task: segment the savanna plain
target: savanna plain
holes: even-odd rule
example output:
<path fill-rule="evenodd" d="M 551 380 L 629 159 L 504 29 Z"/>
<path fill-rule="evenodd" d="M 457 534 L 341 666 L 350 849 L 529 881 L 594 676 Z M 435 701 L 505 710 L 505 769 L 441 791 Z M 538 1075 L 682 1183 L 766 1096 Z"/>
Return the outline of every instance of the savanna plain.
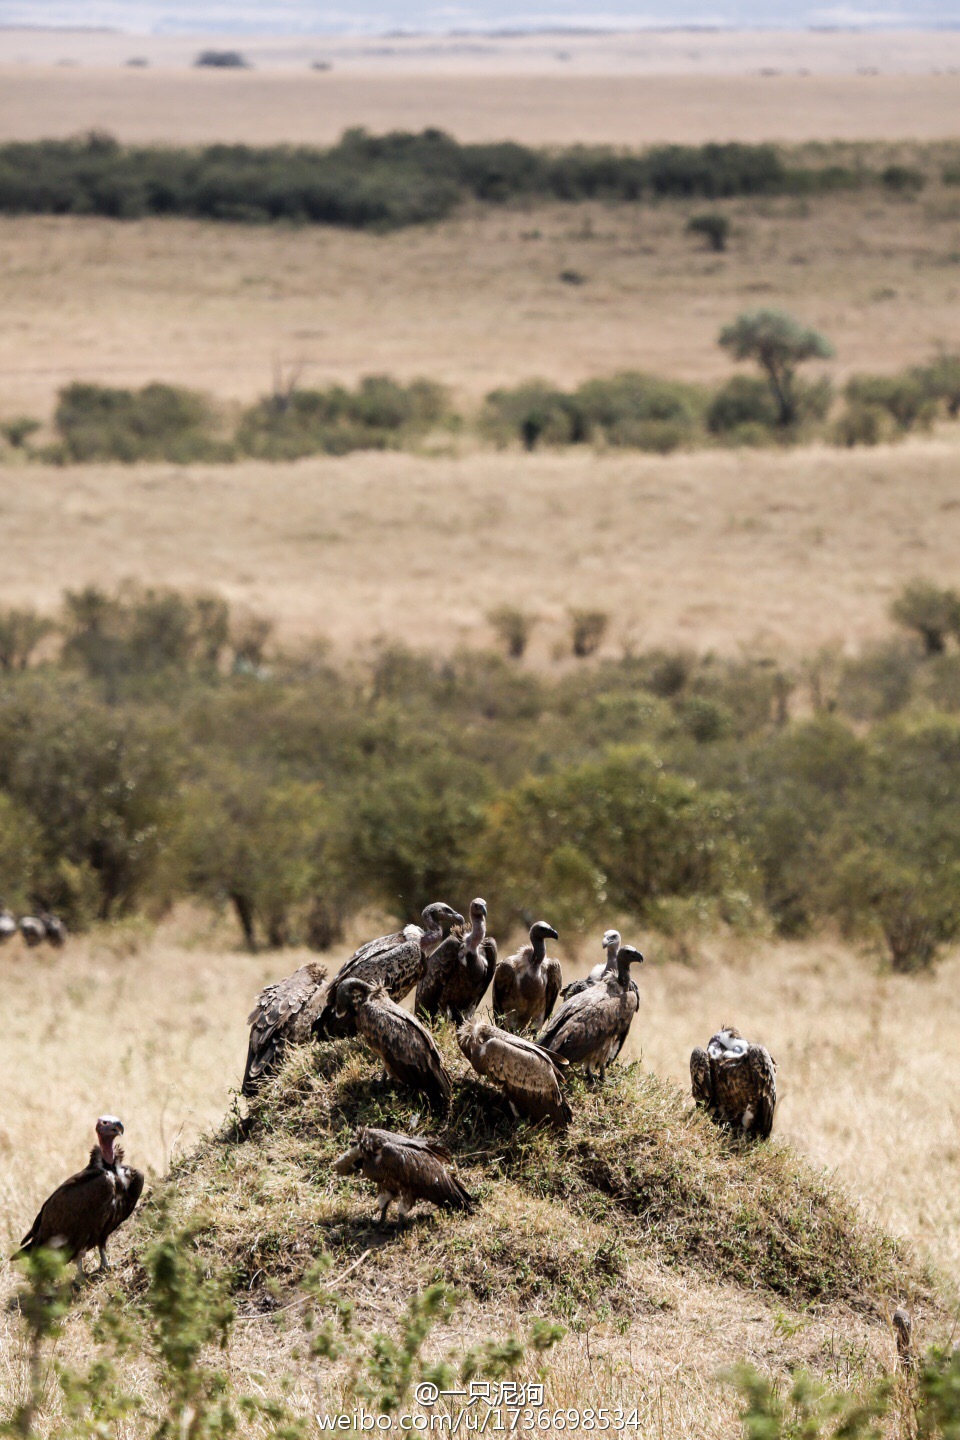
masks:
<path fill-rule="evenodd" d="M 473 1217 L 421 1214 L 406 1228 L 372 1227 L 373 1191 L 331 1175 L 324 1122 L 423 1123 L 413 1103 L 357 1099 L 375 1072 L 364 1056 L 297 1054 L 240 1125 L 247 1014 L 258 989 L 314 957 L 295 932 L 285 948 L 245 949 L 226 898 L 202 887 L 84 922 L 62 952 L 10 943 L 0 953 L 4 1045 L 0 1051 L 0 1199 L 10 1253 L 51 1187 L 81 1164 L 97 1113 L 122 1115 L 129 1159 L 148 1172 L 147 1217 L 121 1230 L 114 1274 L 89 1287 L 33 1377 L 21 1315 L 3 1310 L 0 1391 L 13 1406 L 39 1381 L 40 1407 L 20 1434 L 144 1434 L 142 1416 L 111 1417 L 108 1430 L 74 1429 L 50 1357 L 82 1370 L 91 1355 L 90 1325 L 144 1291 L 143 1248 L 164 1223 L 189 1221 L 208 1280 L 227 1275 L 238 1315 L 222 1355 L 208 1334 L 204 1361 L 257 1403 L 281 1397 L 300 1418 L 335 1412 L 352 1395 L 349 1353 L 312 1354 L 299 1280 L 324 1249 L 361 1328 L 394 1334 L 408 1294 L 439 1279 L 463 1292 L 426 1341 L 431 1358 L 554 1319 L 567 1329 L 545 1361 L 548 1408 L 608 1403 L 636 1410 L 640 1435 L 718 1439 L 736 1434 L 744 1401 L 724 1373 L 747 1361 L 785 1387 L 798 1366 L 840 1390 L 860 1391 L 894 1368 L 893 1306 L 908 1302 L 920 1346 L 953 1341 L 960 1255 L 960 953 L 946 928 L 933 965 L 899 974 L 877 935 L 820 915 L 799 929 L 720 914 L 672 926 L 621 906 L 608 917 L 644 950 L 638 1012 L 615 1080 L 570 1088 L 576 1118 L 558 1165 L 567 1196 L 529 1177 L 551 1164 L 551 1139 L 465 1121 L 462 1174 L 483 1201 Z M 59 617 L 63 592 L 134 585 L 213 593 L 273 623 L 261 679 L 302 666 L 322 710 L 324 685 L 358 686 L 399 646 L 443 680 L 445 664 L 483 675 L 498 640 L 489 616 L 510 605 L 533 617 L 531 642 L 510 673 L 550 694 L 655 651 L 699 666 L 748 666 L 789 676 L 789 725 L 824 719 L 820 681 L 891 642 L 891 603 L 915 577 L 950 588 L 960 541 L 960 436 L 942 416 L 922 435 L 848 450 L 826 442 L 647 454 L 602 447 L 495 449 L 456 429 L 410 451 L 229 464 L 47 465 L 9 457 L 0 474 L 5 550 L 0 603 Z M 727 251 L 710 254 L 684 229 L 697 203 L 473 206 L 438 224 L 373 235 L 323 228 L 41 216 L 0 216 L 0 414 L 52 418 L 58 389 L 77 378 L 115 386 L 163 380 L 207 390 L 226 414 L 282 383 L 351 384 L 371 372 L 441 381 L 469 414 L 491 389 L 537 377 L 566 388 L 625 369 L 712 385 L 733 371 L 717 332 L 742 310 L 784 308 L 832 339 L 837 357 L 810 366 L 839 386 L 858 370 L 894 374 L 958 343 L 960 189 L 935 182 L 918 194 L 882 192 L 720 201 L 731 226 Z M 728 1021 L 768 1047 L 778 1064 L 777 1128 L 766 1148 L 721 1141 L 687 1101 L 689 1052 Z M 331 974 L 359 942 L 401 920 L 382 895 L 347 915 L 321 960 Z M 122 1385 L 160 1406 L 157 1356 L 134 1346 L 117 1363 Z M 565 974 L 582 975 L 600 956 L 599 925 L 560 927 Z M 573 658 L 566 640 L 571 609 L 604 613 L 604 637 L 589 658 Z M 198 1392 L 180 1408 L 183 1436 L 226 1432 L 191 1427 L 213 1404 Z M 875 163 L 911 163 L 911 141 L 883 134 Z M 262 1408 L 241 1418 L 241 1434 L 288 1434 Z M 881 1433 L 915 1434 L 900 1391 Z M 896 707 L 845 713 L 857 739 Z M 596 1158 L 630 1181 L 583 1190 Z M 519 916 L 504 904 L 501 955 L 523 934 Z M 522 754 L 541 777 L 552 763 L 526 740 Z M 192 692 L 183 734 L 205 728 Z M 923 722 L 921 682 L 901 707 Z M 688 769 L 713 784 L 721 770 L 697 759 Z M 529 1351 L 514 1372 L 533 1380 L 540 1360 Z M 48 636 L 31 668 L 57 664 Z M 651 1153 L 639 1192 L 632 1157 Z M 537 891 L 529 905 L 549 916 L 551 894 Z M 19 1276 L 6 1265 L 1 1293 L 12 1297 Z M 911 653 L 900 668 L 919 675 L 927 659 Z M 462 883 L 487 885 L 466 863 Z"/>

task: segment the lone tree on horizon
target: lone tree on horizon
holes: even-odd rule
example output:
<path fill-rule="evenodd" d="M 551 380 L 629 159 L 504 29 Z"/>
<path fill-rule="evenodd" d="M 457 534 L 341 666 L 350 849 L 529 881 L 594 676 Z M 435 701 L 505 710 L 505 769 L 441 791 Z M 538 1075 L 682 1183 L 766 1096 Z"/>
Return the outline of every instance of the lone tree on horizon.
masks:
<path fill-rule="evenodd" d="M 803 362 L 811 359 L 831 357 L 835 352 L 831 343 L 819 332 L 806 327 L 785 312 L 774 310 L 762 310 L 743 314 L 721 331 L 718 342 L 723 348 L 728 349 L 736 360 L 755 360 L 766 374 L 777 405 L 778 425 L 786 427 L 796 422 L 798 414 L 798 400 L 795 383 L 796 369 Z"/>

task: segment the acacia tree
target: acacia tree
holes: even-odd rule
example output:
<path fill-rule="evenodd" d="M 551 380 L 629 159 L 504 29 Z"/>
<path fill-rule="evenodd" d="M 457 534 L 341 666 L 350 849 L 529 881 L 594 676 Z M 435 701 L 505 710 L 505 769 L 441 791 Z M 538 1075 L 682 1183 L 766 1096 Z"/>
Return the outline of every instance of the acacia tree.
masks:
<path fill-rule="evenodd" d="M 814 358 L 829 358 L 834 352 L 831 343 L 819 332 L 805 327 L 785 312 L 773 310 L 762 310 L 743 314 L 721 331 L 718 343 L 731 352 L 735 360 L 754 360 L 760 365 L 770 385 L 777 407 L 778 424 L 783 427 L 793 424 L 798 417 L 798 399 L 796 387 L 796 370 L 801 363 Z"/>

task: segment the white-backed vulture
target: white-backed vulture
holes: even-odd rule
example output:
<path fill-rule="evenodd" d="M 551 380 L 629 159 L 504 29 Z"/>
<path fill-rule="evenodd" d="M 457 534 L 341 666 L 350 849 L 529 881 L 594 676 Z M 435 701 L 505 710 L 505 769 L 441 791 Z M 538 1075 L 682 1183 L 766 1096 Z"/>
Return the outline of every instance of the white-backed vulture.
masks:
<path fill-rule="evenodd" d="M 17 933 L 18 928 L 16 920 L 12 913 L 7 908 L 0 911 L 0 944 L 4 944 Z"/>
<path fill-rule="evenodd" d="M 393 1001 L 384 987 L 351 977 L 340 984 L 337 1002 L 337 1018 L 352 1016 L 357 1031 L 383 1062 L 387 1075 L 397 1083 L 421 1093 L 433 1108 L 444 1111 L 448 1108 L 452 1092 L 452 1083 L 432 1035 L 420 1021 Z"/>
<path fill-rule="evenodd" d="M 423 973 L 417 985 L 415 1011 L 418 1016 L 431 1019 L 443 1014 L 458 1025 L 473 1015 L 492 979 L 497 961 L 497 942 L 486 934 L 487 906 L 485 900 L 478 897 L 469 906 L 470 929 L 466 932 L 460 927 L 455 927 L 450 934 L 425 961 Z"/>
<path fill-rule="evenodd" d="M 19 928 L 22 937 L 28 947 L 34 948 L 40 945 L 46 938 L 45 927 L 39 918 L 32 916 L 25 916 L 20 919 Z"/>
<path fill-rule="evenodd" d="M 40 913 L 38 917 L 44 928 L 45 939 L 56 948 L 62 948 L 66 941 L 68 933 L 65 924 L 55 915 L 45 911 Z"/>
<path fill-rule="evenodd" d="M 310 1042 L 312 1027 L 324 1003 L 326 972 L 320 965 L 309 962 L 290 976 L 266 987 L 258 996 L 248 1019 L 251 1028 L 241 1093 L 247 1096 L 253 1095 L 266 1075 L 280 1066 L 287 1044 L 300 1045 Z"/>
<path fill-rule="evenodd" d="M 616 971 L 616 960 L 621 944 L 621 934 L 612 928 L 603 934 L 602 944 L 606 954 L 606 959 L 594 966 L 586 977 L 572 982 L 565 987 L 561 993 L 561 998 L 565 1001 Z"/>
<path fill-rule="evenodd" d="M 620 1053 L 639 1003 L 637 987 L 631 984 L 629 970 L 632 963 L 642 963 L 644 957 L 634 946 L 620 946 L 615 971 L 566 1001 L 550 1023 L 537 1037 L 537 1043 L 565 1058 L 571 1065 L 584 1065 L 590 1075 L 598 1071 L 602 1079 L 606 1068 Z"/>
<path fill-rule="evenodd" d="M 560 1079 L 567 1062 L 530 1040 L 502 1029 L 475 1016 L 458 1030 L 457 1037 L 460 1049 L 478 1075 L 490 1080 L 503 1091 L 515 1113 L 537 1121 L 549 1118 L 558 1128 L 565 1128 L 572 1120 L 572 1113 L 560 1087 Z"/>
<path fill-rule="evenodd" d="M 717 1122 L 762 1138 L 769 1137 L 773 1125 L 776 1102 L 776 1063 L 764 1046 L 748 1043 L 736 1028 L 728 1025 L 711 1038 L 706 1051 L 698 1047 L 692 1052 L 690 1064 L 693 1096 L 698 1106 L 708 1111 Z"/>
<path fill-rule="evenodd" d="M 338 1014 L 337 1002 L 340 985 L 351 978 L 383 985 L 391 998 L 398 1001 L 404 998 L 419 980 L 427 957 L 432 954 L 452 925 L 463 925 L 463 916 L 444 903 L 438 902 L 427 906 L 422 913 L 422 926 L 408 925 L 404 929 L 365 943 L 343 965 L 330 983 L 323 1008 L 313 1027 L 314 1038 L 321 1039 L 356 1034 L 351 1013 Z"/>
<path fill-rule="evenodd" d="M 62 1249 L 68 1260 L 78 1260 L 82 1271 L 83 1256 L 90 1250 L 98 1249 L 101 1269 L 109 1269 L 106 1247 L 110 1237 L 133 1213 L 143 1189 L 144 1177 L 140 1171 L 123 1165 L 123 1149 L 115 1144 L 116 1137 L 124 1132 L 123 1124 L 117 1117 L 106 1115 L 96 1121 L 97 1145 L 91 1150 L 88 1165 L 60 1185 L 43 1204 L 14 1259 L 39 1247 Z"/>
<path fill-rule="evenodd" d="M 398 1214 L 402 1220 L 418 1200 L 426 1200 L 443 1209 L 473 1211 L 475 1202 L 449 1168 L 450 1151 L 438 1141 L 367 1127 L 356 1131 L 350 1148 L 334 1162 L 333 1169 L 339 1175 L 360 1174 L 377 1185 L 378 1220 L 382 1223 L 392 1202 L 399 1201 Z"/>
<path fill-rule="evenodd" d="M 562 984 L 560 960 L 546 957 L 546 938 L 558 939 L 558 932 L 545 921 L 537 921 L 529 931 L 530 941 L 517 952 L 499 963 L 494 973 L 492 1006 L 495 1019 L 503 1028 L 514 1031 L 538 1028 L 551 1015 Z"/>

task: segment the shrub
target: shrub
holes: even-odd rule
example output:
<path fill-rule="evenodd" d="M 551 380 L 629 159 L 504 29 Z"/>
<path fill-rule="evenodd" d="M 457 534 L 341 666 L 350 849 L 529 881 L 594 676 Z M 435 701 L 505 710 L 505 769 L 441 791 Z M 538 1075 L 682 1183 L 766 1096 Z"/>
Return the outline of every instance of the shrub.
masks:
<path fill-rule="evenodd" d="M 851 448 L 860 445 L 876 445 L 895 438 L 895 427 L 887 409 L 874 404 L 852 403 L 837 418 L 833 434 L 834 444 Z"/>
<path fill-rule="evenodd" d="M 135 391 L 77 382 L 60 391 L 54 422 L 68 459 L 76 462 L 165 460 L 179 463 L 230 458 L 230 447 L 217 438 L 217 425 L 211 406 L 204 396 L 186 389 L 155 382 Z"/>
<path fill-rule="evenodd" d="M 914 195 L 924 188 L 927 179 L 922 172 L 915 168 L 899 164 L 890 164 L 881 173 L 881 181 L 886 188 L 896 193 Z"/>
<path fill-rule="evenodd" d="M 623 372 L 607 379 L 594 379 L 581 385 L 573 397 L 573 404 L 580 419 L 580 429 L 584 435 L 601 438 L 611 445 L 632 447 L 666 453 L 690 438 L 696 424 L 700 403 L 699 394 L 693 387 L 633 372 Z"/>
<path fill-rule="evenodd" d="M 688 233 L 704 236 L 709 249 L 715 252 L 725 252 L 730 229 L 730 221 L 728 217 L 718 212 L 707 212 L 692 216 L 688 221 L 686 228 Z"/>
<path fill-rule="evenodd" d="M 586 438 L 586 430 L 575 402 L 567 395 L 544 382 L 535 380 L 512 389 L 498 389 L 487 396 L 480 419 L 480 430 L 500 446 L 519 439 L 526 451 L 534 451 L 540 444 L 563 445 L 581 442 Z"/>
<path fill-rule="evenodd" d="M 577 658 L 585 658 L 596 652 L 605 636 L 609 623 L 609 615 L 605 612 L 594 610 L 575 609 L 570 611 L 572 652 Z"/>
<path fill-rule="evenodd" d="M 124 677 L 156 675 L 174 670 L 216 670 L 229 638 L 229 611 L 225 601 L 215 595 L 186 596 L 172 589 L 125 587 L 112 596 L 93 585 L 81 591 L 64 593 L 64 661 L 81 666 L 92 678 L 106 681 L 112 696 Z"/>
<path fill-rule="evenodd" d="M 536 617 L 509 604 L 505 604 L 488 612 L 487 618 L 510 657 L 514 659 L 522 658 L 526 650 L 532 630 L 536 622 Z"/>
<path fill-rule="evenodd" d="M 338 385 L 323 391 L 295 389 L 266 397 L 244 411 L 237 430 L 237 444 L 244 453 L 269 460 L 290 460 L 321 453 L 341 456 L 354 450 L 395 448 L 423 434 L 447 415 L 447 403 L 444 388 L 426 380 L 416 380 L 406 386 L 387 376 L 367 376 L 352 392 Z"/>
<path fill-rule="evenodd" d="M 791 425 L 799 418 L 800 408 L 796 383 L 796 370 L 799 365 L 813 358 L 827 358 L 833 354 L 833 347 L 819 332 L 806 328 L 786 313 L 771 309 L 744 314 L 722 330 L 719 339 L 720 346 L 730 350 L 736 360 L 754 359 L 766 375 L 777 409 L 777 423 L 783 427 Z"/>
<path fill-rule="evenodd" d="M 194 61 L 195 67 L 238 69 L 250 68 L 249 63 L 240 51 L 232 50 L 226 50 L 206 49 L 199 53 Z"/>
<path fill-rule="evenodd" d="M 920 579 L 915 579 L 907 584 L 891 605 L 891 617 L 906 628 L 915 631 L 922 641 L 925 653 L 929 656 L 941 654 L 945 648 L 947 634 L 960 632 L 960 597 L 953 588 L 944 588 Z"/>
<path fill-rule="evenodd" d="M 0 433 L 10 446 L 14 449 L 23 449 L 31 436 L 41 428 L 41 422 L 32 417 L 26 416 L 18 416 L 0 424 Z"/>
<path fill-rule="evenodd" d="M 960 354 L 947 352 L 942 352 L 926 366 L 918 368 L 914 373 L 919 382 L 929 396 L 935 400 L 943 403 L 950 418 L 955 419 L 960 415 Z"/>
<path fill-rule="evenodd" d="M 852 377 L 846 385 L 845 394 L 851 408 L 883 410 L 889 414 L 898 430 L 903 433 L 919 428 L 928 428 L 935 415 L 935 404 L 921 379 L 915 374 L 903 374 L 891 376 L 861 375 Z"/>
<path fill-rule="evenodd" d="M 0 610 L 0 670 L 9 671 L 26 670 L 38 645 L 55 630 L 55 623 L 48 617 L 39 615 L 36 611 L 12 608 Z"/>
<path fill-rule="evenodd" d="M 768 383 L 759 378 L 737 375 L 726 382 L 714 395 L 708 408 L 706 420 L 708 430 L 713 434 L 724 435 L 739 432 L 744 425 L 753 425 L 771 429 L 778 423 L 778 409 Z"/>

